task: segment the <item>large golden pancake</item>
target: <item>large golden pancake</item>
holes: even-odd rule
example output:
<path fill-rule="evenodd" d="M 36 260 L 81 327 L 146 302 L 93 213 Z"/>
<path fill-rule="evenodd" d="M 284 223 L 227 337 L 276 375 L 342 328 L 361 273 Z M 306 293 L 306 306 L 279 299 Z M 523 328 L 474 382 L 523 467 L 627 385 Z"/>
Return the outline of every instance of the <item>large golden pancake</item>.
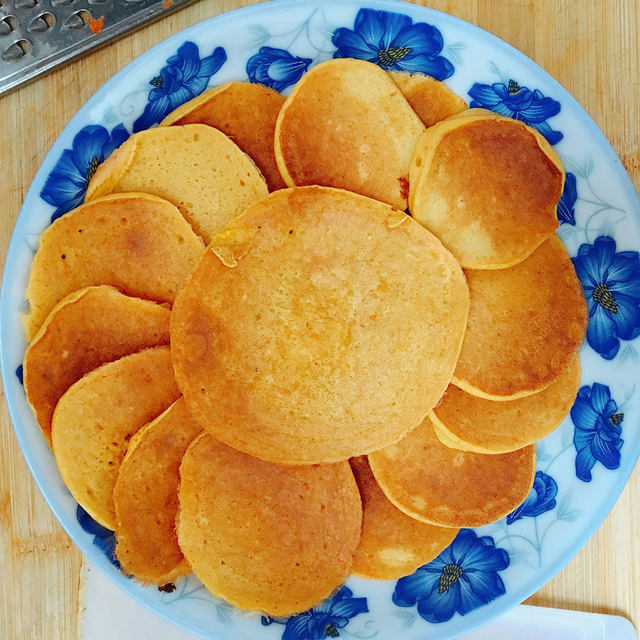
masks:
<path fill-rule="evenodd" d="M 153 196 L 138 193 L 109 196 L 79 207 L 59 218 L 41 234 L 39 247 L 32 263 L 27 292 L 31 311 L 24 318 L 27 339 L 31 341 L 53 307 L 67 295 L 84 287 L 101 284 L 113 285 L 128 295 L 161 302 L 172 302 L 184 280 L 198 262 L 203 251 L 203 245 L 176 208 L 168 202 Z"/>
<path fill-rule="evenodd" d="M 304 464 L 344 460 L 391 444 L 418 425 L 444 392 L 453 372 L 466 324 L 468 304 L 466 281 L 458 264 L 437 239 L 408 216 L 374 200 L 341 190 L 319 186 L 276 191 L 248 209 L 216 236 L 176 300 L 171 320 L 171 344 L 178 383 L 195 418 L 215 437 L 243 451 L 273 462 Z"/>
<path fill-rule="evenodd" d="M 227 135 L 246 153 L 253 159 L 265 178 L 270 191 L 282 188 L 286 186 L 278 170 L 274 155 L 274 134 L 277 117 L 285 99 L 281 94 L 261 84 L 245 82 L 231 82 L 212 89 L 185 103 L 172 112 L 161 122 L 160 126 L 200 123 L 215 127 Z"/>
<path fill-rule="evenodd" d="M 254 201 L 267 194 L 267 186 L 260 172 L 252 160 L 224 133 L 205 124 L 191 124 L 182 126 L 156 128 L 142 131 L 132 136 L 109 156 L 98 168 L 87 188 L 86 202 L 109 193 L 137 191 L 153 194 L 172 202 L 206 243 L 231 219 Z"/>
<path fill-rule="evenodd" d="M 498 402 L 473 396 L 453 385 L 449 386 L 443 397 L 430 415 L 437 435 L 444 444 L 454 448 L 488 454 L 509 452 L 539 441 L 557 428 L 568 414 L 575 400 L 580 384 L 580 363 L 577 353 L 571 357 L 569 365 L 550 386 L 538 393 L 515 400 Z"/>
<path fill-rule="evenodd" d="M 303 611 L 318 603 L 340 585 L 349 573 L 360 537 L 362 510 L 358 489 L 348 463 L 317 466 L 282 466 L 259 460 L 227 446 L 204 433 L 188 449 L 180 468 L 179 509 L 177 527 L 179 544 L 194 573 L 212 593 L 243 609 L 256 610 L 272 615 L 282 616 Z"/>
<path fill-rule="evenodd" d="M 371 471 L 366 457 L 362 456 L 349 460 L 359 488 L 363 506 L 363 520 L 361 537 L 352 570 L 355 575 L 371 579 L 394 580 L 412 573 L 420 566 L 431 561 L 454 540 L 457 530 L 453 528 L 439 527 L 422 522 L 408 516 L 391 503 L 379 487 Z"/>
<path fill-rule="evenodd" d="M 139 430 L 131 439 L 125 456 L 120 467 L 113 493 L 116 516 L 116 554 L 125 572 L 145 583 L 163 585 L 189 573 L 190 569 L 178 545 L 175 523 L 178 509 L 179 466 L 189 445 L 202 430 L 189 414 L 184 401 L 181 397 L 158 417 Z"/>
<path fill-rule="evenodd" d="M 417 144 L 410 171 L 410 211 L 416 219 L 439 237 L 465 268 L 496 269 L 507 267 L 522 261 L 558 228 L 556 208 L 563 190 L 564 172 L 560 159 L 550 145 L 537 131 L 521 122 L 481 109 L 471 109 L 429 128 Z"/>
<path fill-rule="evenodd" d="M 180 396 L 172 371 L 169 347 L 163 346 L 145 350 L 106 364 L 90 372 L 69 388 L 59 401 L 53 416 L 52 427 L 53 450 L 63 481 L 79 504 L 98 522 L 109 529 L 115 529 L 116 520 L 113 499 L 113 491 L 121 461 L 125 454 L 129 440 L 140 428 L 160 414 Z"/>
<path fill-rule="evenodd" d="M 406 99 L 425 125 L 429 127 L 440 121 L 453 116 L 467 109 L 467 104 L 464 99 L 456 94 L 443 82 L 439 81 L 432 77 L 421 73 L 411 73 L 396 71 L 389 71 L 390 75 Z"/>
<path fill-rule="evenodd" d="M 296 84 L 281 110 L 276 124 L 275 143 L 276 160 L 282 176 L 288 186 L 316 184 L 343 188 L 380 200 L 402 210 L 407 208 L 409 167 L 417 141 L 426 129 L 389 75 L 376 65 L 362 60 L 334 59 L 315 66 Z"/>
<path fill-rule="evenodd" d="M 424 422 L 396 444 L 369 455 L 370 466 L 377 482 L 388 498 L 400 509 L 413 518 L 444 527 L 472 527 L 485 525 L 504 517 L 525 500 L 533 484 L 536 456 L 535 446 L 531 445 L 510 453 L 489 455 L 456 450 L 443 445 L 435 434 L 430 418 L 426 418 Z"/>
<path fill-rule="evenodd" d="M 468 327 L 453 379 L 454 384 L 473 395 L 498 400 L 514 399 L 535 393 L 549 386 L 569 365 L 572 356 L 583 342 L 588 318 L 583 291 L 570 258 L 562 243 L 555 235 L 535 250 L 524 262 L 507 269 L 491 271 L 471 270 L 466 272 L 471 299 Z"/>
<path fill-rule="evenodd" d="M 67 389 L 85 374 L 103 364 L 149 347 L 169 344 L 169 331 L 170 309 L 153 302 L 127 296 L 110 286 L 101 285 L 81 289 L 65 297 L 51 312 L 27 349 L 24 360 L 24 384 L 26 395 L 46 439 L 51 443 L 51 420 L 57 402 Z"/>

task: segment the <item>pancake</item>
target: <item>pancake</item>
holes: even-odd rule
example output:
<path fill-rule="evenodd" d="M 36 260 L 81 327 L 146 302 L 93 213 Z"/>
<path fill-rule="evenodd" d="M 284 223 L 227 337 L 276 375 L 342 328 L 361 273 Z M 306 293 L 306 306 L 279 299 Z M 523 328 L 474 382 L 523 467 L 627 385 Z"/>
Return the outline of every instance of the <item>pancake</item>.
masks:
<path fill-rule="evenodd" d="M 456 529 L 433 526 L 408 516 L 391 503 L 379 487 L 370 469 L 367 457 L 351 458 L 350 463 L 358 485 L 363 505 L 363 521 L 361 537 L 352 570 L 352 574 L 371 579 L 394 580 L 413 573 L 418 567 L 431 561 L 452 542 L 457 533 Z"/>
<path fill-rule="evenodd" d="M 362 512 L 358 489 L 348 463 L 318 466 L 282 466 L 259 460 L 220 443 L 208 434 L 203 434 L 188 448 L 180 468 L 179 509 L 177 528 L 180 547 L 196 575 L 212 593 L 243 609 L 261 611 L 270 615 L 283 616 L 304 611 L 329 596 L 349 574 L 360 536 Z"/>
<path fill-rule="evenodd" d="M 63 481 L 76 500 L 92 518 L 108 529 L 114 530 L 116 522 L 113 498 L 113 491 L 120 464 L 125 454 L 129 440 L 140 428 L 160 414 L 179 397 L 172 370 L 169 348 L 165 346 L 145 350 L 103 365 L 87 374 L 67 390 L 58 403 L 53 416 L 52 427 L 53 450 Z"/>
<path fill-rule="evenodd" d="M 30 311 L 24 318 L 27 340 L 31 341 L 53 307 L 67 295 L 84 287 L 102 284 L 112 285 L 128 295 L 155 301 L 172 303 L 178 290 L 187 276 L 196 265 L 203 251 L 203 244 L 173 205 L 157 197 L 138 193 L 109 196 L 79 207 L 59 218 L 42 233 L 38 249 L 33 259 L 27 290 Z"/>
<path fill-rule="evenodd" d="M 288 186 L 316 184 L 342 188 L 374 198 L 403 210 L 407 208 L 409 167 L 417 141 L 426 129 L 389 75 L 376 65 L 365 61 L 344 58 L 326 61 L 310 69 L 293 88 L 278 116 L 275 135 L 275 154 L 279 170 Z"/>
<path fill-rule="evenodd" d="M 178 507 L 179 466 L 189 445 L 201 431 L 201 427 L 191 417 L 182 398 L 169 407 L 166 411 L 139 430 L 131 439 L 125 456 L 120 467 L 113 493 L 116 516 L 116 555 L 126 573 L 145 583 L 164 585 L 192 572 L 178 545 L 175 523 Z"/>
<path fill-rule="evenodd" d="M 110 286 L 102 285 L 82 289 L 66 296 L 50 313 L 26 352 L 24 360 L 24 384 L 26 395 L 46 439 L 51 443 L 51 421 L 56 404 L 65 391 L 85 374 L 103 364 L 149 347 L 169 344 L 170 309 L 152 302 L 127 296 Z"/>
<path fill-rule="evenodd" d="M 423 225 L 438 236 L 465 268 L 484 269 L 500 269 L 519 263 L 558 228 L 556 209 L 564 186 L 564 171 L 561 161 L 549 143 L 534 129 L 519 121 L 481 109 L 471 109 L 429 128 L 417 145 L 411 167 L 409 204 L 412 215 Z"/>
<path fill-rule="evenodd" d="M 267 186 L 260 172 L 250 158 L 225 134 L 207 125 L 193 124 L 181 126 L 156 128 L 142 131 L 132 136 L 109 156 L 98 168 L 87 188 L 86 202 L 109 193 L 139 191 L 162 197 L 176 205 L 194 230 L 206 243 L 231 219 L 254 201 L 267 194 Z"/>
<path fill-rule="evenodd" d="M 214 127 L 227 135 L 246 153 L 251 157 L 264 176 L 270 191 L 286 187 L 275 162 L 273 142 L 276 120 L 285 99 L 279 92 L 260 84 L 245 82 L 230 82 L 207 91 L 182 105 L 172 112 L 161 122 L 159 126 L 180 125 L 200 123 Z"/>
<path fill-rule="evenodd" d="M 558 427 L 568 414 L 575 400 L 580 384 L 580 361 L 577 353 L 571 357 L 569 365 L 550 386 L 538 393 L 515 400 L 498 402 L 473 396 L 451 384 L 431 415 L 436 434 L 443 443 L 454 448 L 488 454 L 509 452 L 539 441 Z"/>
<path fill-rule="evenodd" d="M 545 389 L 561 375 L 584 340 L 587 321 L 587 310 L 583 291 L 570 258 L 561 241 L 554 235 L 539 247 L 523 262 L 508 269 L 492 271 L 472 270 L 466 271 L 471 300 L 467 331 L 452 382 L 467 393 L 488 399 L 503 400 L 520 398 Z"/>
<path fill-rule="evenodd" d="M 490 455 L 462 451 L 446 447 L 436 436 L 429 417 L 421 425 L 396 444 L 371 454 L 368 460 L 376 480 L 388 499 L 409 516 L 442 527 L 475 527 L 491 523 L 507 515 L 525 500 L 533 484 L 536 456 L 535 446 L 531 445 L 510 453 Z"/>
<path fill-rule="evenodd" d="M 466 324 L 468 304 L 466 282 L 462 270 L 440 241 L 405 214 L 379 202 L 345 191 L 320 186 L 277 191 L 250 207 L 215 238 L 174 303 L 171 325 L 171 345 L 177 379 L 192 414 L 214 437 L 254 456 L 274 462 L 302 464 L 343 461 L 393 443 L 418 424 L 446 390 L 455 365 Z"/>
<path fill-rule="evenodd" d="M 432 77 L 421 73 L 413 73 L 390 71 L 390 75 L 406 99 L 425 125 L 429 127 L 438 122 L 458 114 L 468 108 L 466 101 L 456 94 L 443 82 L 439 81 Z"/>

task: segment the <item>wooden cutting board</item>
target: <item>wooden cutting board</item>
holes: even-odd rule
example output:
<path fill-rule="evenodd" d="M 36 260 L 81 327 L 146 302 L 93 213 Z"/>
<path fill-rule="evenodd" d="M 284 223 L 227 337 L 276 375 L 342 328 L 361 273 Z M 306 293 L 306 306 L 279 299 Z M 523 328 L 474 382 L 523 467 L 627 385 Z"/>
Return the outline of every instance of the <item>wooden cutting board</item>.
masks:
<path fill-rule="evenodd" d="M 484 28 L 517 47 L 552 74 L 582 104 L 611 141 L 638 189 L 640 184 L 640 3 L 636 0 L 608 0 L 602 3 L 573 0 L 435 0 L 419 3 L 454 15 Z M 9 640 L 74 640 L 78 639 L 79 580 L 82 557 L 45 504 L 28 470 L 16 441 L 3 400 L 0 415 L 0 637 Z M 240 0 L 202 0 L 195 4 L 0 99 L 0 173 L 3 190 L 0 225 L 0 258 L 4 261 L 10 235 L 24 195 L 46 153 L 67 122 L 96 89 L 132 59 L 171 34 L 211 16 L 253 2 Z M 640 500 L 640 473 L 638 469 L 603 525 L 589 543 L 559 575 L 527 601 L 531 604 L 620 614 L 640 625 L 640 518 L 635 517 Z"/>

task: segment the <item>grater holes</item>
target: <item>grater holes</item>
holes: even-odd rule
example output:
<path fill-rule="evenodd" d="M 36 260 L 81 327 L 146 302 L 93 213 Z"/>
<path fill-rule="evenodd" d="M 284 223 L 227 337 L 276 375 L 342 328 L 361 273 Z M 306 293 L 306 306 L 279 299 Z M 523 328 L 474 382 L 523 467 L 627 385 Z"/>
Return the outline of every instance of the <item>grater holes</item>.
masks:
<path fill-rule="evenodd" d="M 57 7 L 55 6 L 67 5 L 71 4 L 75 1 L 73 0 L 52 0 L 52 6 Z"/>
<path fill-rule="evenodd" d="M 100 5 L 105 4 L 111 0 L 88 0 L 90 5 Z"/>
<path fill-rule="evenodd" d="M 18 23 L 17 19 L 13 16 L 8 16 L 0 21 L 0 36 L 7 35 L 16 29 Z"/>
<path fill-rule="evenodd" d="M 28 27 L 28 31 L 38 33 L 42 33 L 54 26 L 55 22 L 55 17 L 50 13 L 46 12 L 38 16 L 32 20 Z"/>
<path fill-rule="evenodd" d="M 74 29 L 81 28 L 89 24 L 92 18 L 91 14 L 86 10 L 82 9 L 69 16 L 65 22 L 63 27 Z"/>
<path fill-rule="evenodd" d="M 29 9 L 35 7 L 39 2 L 39 0 L 16 0 L 15 5 L 16 9 Z"/>
<path fill-rule="evenodd" d="M 3 51 L 1 56 L 3 60 L 11 62 L 17 61 L 29 53 L 31 49 L 31 45 L 29 41 L 25 39 L 20 39 L 12 44 Z"/>

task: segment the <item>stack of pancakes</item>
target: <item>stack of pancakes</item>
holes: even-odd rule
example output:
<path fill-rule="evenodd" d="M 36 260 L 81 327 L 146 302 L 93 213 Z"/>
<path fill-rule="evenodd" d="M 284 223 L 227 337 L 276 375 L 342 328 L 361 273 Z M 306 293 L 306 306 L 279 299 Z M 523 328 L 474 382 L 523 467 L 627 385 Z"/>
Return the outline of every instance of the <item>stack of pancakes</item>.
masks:
<path fill-rule="evenodd" d="M 535 442 L 559 426 L 571 407 L 581 378 L 577 351 L 583 340 L 587 318 L 585 302 L 571 260 L 554 233 L 565 174 L 557 155 L 539 134 L 522 123 L 467 106 L 444 85 L 426 76 L 389 73 L 368 62 L 340 58 L 315 66 L 299 82 L 287 98 L 263 86 L 234 82 L 206 92 L 172 113 L 156 128 L 133 135 L 98 168 L 88 187 L 85 204 L 56 220 L 42 235 L 27 288 L 25 391 L 70 492 L 94 519 L 117 533 L 117 556 L 125 571 L 143 582 L 162 585 L 193 571 L 213 593 L 242 608 L 280 616 L 304 611 L 332 593 L 350 573 L 377 579 L 397 579 L 433 559 L 452 541 L 460 527 L 484 525 L 508 514 L 528 497 L 535 471 Z"/>

